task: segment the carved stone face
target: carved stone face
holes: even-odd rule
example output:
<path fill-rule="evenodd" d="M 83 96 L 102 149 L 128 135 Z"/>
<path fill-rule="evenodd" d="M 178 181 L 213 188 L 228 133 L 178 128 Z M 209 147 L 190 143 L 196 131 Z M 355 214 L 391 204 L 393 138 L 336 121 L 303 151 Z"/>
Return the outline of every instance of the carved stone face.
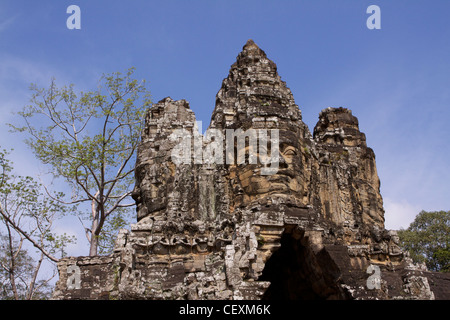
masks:
<path fill-rule="evenodd" d="M 264 165 L 259 162 L 256 164 L 250 164 L 246 163 L 235 167 L 236 177 L 235 181 L 237 185 L 233 188 L 234 196 L 240 196 L 239 193 L 242 193 L 240 204 L 246 205 L 255 200 L 274 195 L 288 195 L 302 201 L 303 195 L 302 160 L 299 139 L 293 132 L 285 130 L 280 130 L 279 153 L 279 158 L 278 169 L 276 173 L 269 175 L 265 175 L 261 174 L 261 169 Z M 246 152 L 249 152 L 247 147 Z M 258 153 L 258 160 L 260 155 Z"/>
<path fill-rule="evenodd" d="M 157 216 L 159 212 L 166 208 L 167 204 L 167 183 L 170 178 L 170 171 L 167 166 L 167 163 L 164 165 L 154 163 L 156 164 L 142 164 L 136 168 L 136 185 L 132 193 L 132 198 L 136 201 L 137 209 L 137 216 L 139 220 L 148 215 L 152 214 Z"/>
<path fill-rule="evenodd" d="M 246 206 L 257 200 L 277 196 L 286 196 L 298 203 L 306 204 L 305 195 L 306 185 L 304 176 L 305 172 L 304 168 L 300 138 L 300 129 L 294 129 L 279 121 L 280 128 L 278 132 L 278 144 L 271 146 L 274 142 L 272 132 L 268 134 L 267 145 L 258 138 L 258 145 L 254 151 L 253 157 L 257 159 L 257 163 L 249 164 L 249 147 L 247 146 L 245 164 L 233 164 L 228 167 L 230 175 L 228 179 L 230 188 L 228 194 L 232 200 L 232 207 Z M 179 193 L 179 201 L 170 206 L 170 210 L 174 211 L 176 215 L 188 213 L 201 215 L 205 213 L 202 199 L 208 202 L 206 206 L 214 209 L 215 198 L 211 198 L 205 190 L 211 190 L 217 186 L 213 180 L 205 180 L 198 176 L 207 171 L 187 169 L 179 170 L 175 163 L 170 160 L 170 148 L 154 149 L 153 145 L 142 149 L 142 159 L 136 169 L 136 185 L 133 191 L 132 196 L 137 205 L 137 213 L 138 221 L 148 216 L 163 219 L 167 216 L 168 200 L 169 196 L 175 192 Z M 271 150 L 278 150 L 278 162 L 274 164 L 266 161 L 273 155 Z M 266 168 L 273 168 L 275 172 L 263 172 Z M 195 189 L 198 185 L 202 186 L 197 194 Z M 200 198 L 205 194 L 206 198 Z"/>
<path fill-rule="evenodd" d="M 134 188 L 132 193 L 132 197 L 136 203 L 137 219 L 139 220 L 147 214 L 148 210 L 146 204 L 148 202 L 143 200 L 147 198 L 146 195 L 151 188 L 151 185 L 148 180 L 147 175 L 146 165 L 142 165 L 137 167 L 135 173 L 136 179 L 136 184 Z"/>

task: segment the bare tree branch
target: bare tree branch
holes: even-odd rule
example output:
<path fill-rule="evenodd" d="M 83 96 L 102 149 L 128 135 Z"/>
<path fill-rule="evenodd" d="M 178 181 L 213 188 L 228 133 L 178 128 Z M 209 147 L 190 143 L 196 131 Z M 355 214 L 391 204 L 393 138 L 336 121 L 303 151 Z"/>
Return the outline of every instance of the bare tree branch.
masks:
<path fill-rule="evenodd" d="M 58 262 L 59 260 L 46 251 L 42 246 L 33 239 L 24 231 L 12 221 L 3 209 L 1 202 L 0 204 L 0 213 L 7 222 L 18 232 L 22 235 L 30 242 L 48 258 L 52 261 L 54 262 Z"/>
<path fill-rule="evenodd" d="M 71 205 L 79 203 L 91 201 L 91 199 L 81 199 L 68 202 L 67 202 L 55 197 L 50 193 L 45 185 L 41 185 L 43 186 L 46 193 L 51 199 L 65 205 Z"/>

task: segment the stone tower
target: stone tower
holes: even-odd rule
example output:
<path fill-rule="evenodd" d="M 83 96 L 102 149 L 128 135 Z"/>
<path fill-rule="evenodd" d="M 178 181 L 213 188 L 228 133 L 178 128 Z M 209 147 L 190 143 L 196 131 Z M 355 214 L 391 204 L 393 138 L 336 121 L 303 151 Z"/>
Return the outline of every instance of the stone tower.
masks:
<path fill-rule="evenodd" d="M 357 118 L 346 108 L 328 108 L 321 111 L 312 135 L 304 122 L 290 90 L 278 75 L 277 67 L 253 41 L 248 40 L 218 91 L 210 125 L 204 136 L 199 133 L 194 114 L 185 100 L 162 99 L 148 110 L 136 165 L 136 185 L 132 195 L 137 205 L 137 223 L 119 233 L 114 253 L 105 257 L 72 257 L 63 259 L 58 265 L 60 276 L 54 295 L 55 299 L 335 299 L 419 299 L 450 298 L 445 275 L 429 272 L 422 266 L 416 266 L 399 247 L 396 233 L 384 229 L 384 212 L 374 153 L 366 144 L 365 135 L 359 129 Z"/>

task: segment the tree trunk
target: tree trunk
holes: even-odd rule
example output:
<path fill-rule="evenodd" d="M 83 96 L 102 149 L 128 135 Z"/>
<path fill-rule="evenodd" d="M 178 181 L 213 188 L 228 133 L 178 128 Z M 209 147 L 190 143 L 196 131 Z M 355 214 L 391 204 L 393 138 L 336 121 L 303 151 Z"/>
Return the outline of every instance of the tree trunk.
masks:
<path fill-rule="evenodd" d="M 92 202 L 92 217 L 93 217 L 91 229 L 90 245 L 89 256 L 96 256 L 98 253 L 98 237 L 99 233 L 98 229 L 99 225 L 100 214 L 99 210 L 99 206 L 97 202 L 97 199 L 93 199 Z M 100 193 L 98 190 L 95 195 L 96 198 Z"/>
<path fill-rule="evenodd" d="M 33 296 L 35 288 L 37 276 L 39 272 L 41 264 L 44 259 L 44 255 L 41 251 L 41 255 L 37 265 L 36 266 L 34 270 L 33 276 L 30 282 L 28 290 L 26 297 L 26 300 L 31 300 Z"/>
<path fill-rule="evenodd" d="M 13 295 L 14 293 L 14 298 L 15 300 L 19 300 L 19 297 L 16 285 L 15 280 L 14 270 L 12 268 L 10 271 L 9 269 L 10 282 L 12 287 Z"/>
<path fill-rule="evenodd" d="M 13 241 L 10 227 L 8 223 L 6 223 L 6 227 L 8 232 L 9 248 L 10 257 L 11 261 L 10 261 L 8 270 L 9 274 L 10 281 L 15 300 L 19 300 L 19 297 L 15 280 L 15 259 L 16 255 L 13 248 Z M 19 251 L 21 247 L 21 242 L 18 249 Z"/>
<path fill-rule="evenodd" d="M 92 222 L 90 244 L 89 256 L 96 256 L 98 253 L 98 242 L 99 230 L 98 232 L 99 218 L 100 216 L 98 210 Z"/>
<path fill-rule="evenodd" d="M 98 235 L 97 235 L 93 233 L 90 240 L 90 247 L 89 256 L 94 256 L 98 255 Z"/>

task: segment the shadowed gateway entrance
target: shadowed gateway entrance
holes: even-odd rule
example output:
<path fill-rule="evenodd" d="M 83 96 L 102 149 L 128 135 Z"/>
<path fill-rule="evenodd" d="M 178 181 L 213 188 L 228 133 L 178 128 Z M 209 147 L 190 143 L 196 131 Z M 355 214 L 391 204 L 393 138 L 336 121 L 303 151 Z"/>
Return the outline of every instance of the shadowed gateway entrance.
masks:
<path fill-rule="evenodd" d="M 303 232 L 293 232 L 288 230 L 284 232 L 281 238 L 281 247 L 276 251 L 272 255 L 266 263 L 264 270 L 258 280 L 271 282 L 262 299 L 271 300 L 314 300 L 337 299 L 346 299 L 348 298 L 336 284 L 339 277 L 339 273 L 338 269 L 325 250 L 320 250 L 316 255 L 308 244 L 308 238 L 304 236 Z"/>

